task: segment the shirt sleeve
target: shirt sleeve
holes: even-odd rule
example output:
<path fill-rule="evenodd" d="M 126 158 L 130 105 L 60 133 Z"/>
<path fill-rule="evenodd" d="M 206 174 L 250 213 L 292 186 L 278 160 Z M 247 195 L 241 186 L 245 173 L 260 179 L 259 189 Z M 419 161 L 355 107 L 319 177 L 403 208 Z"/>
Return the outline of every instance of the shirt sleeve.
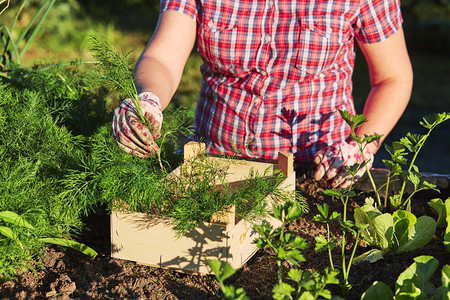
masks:
<path fill-rule="evenodd" d="M 180 12 L 188 15 L 195 20 L 197 20 L 198 12 L 197 6 L 196 4 L 196 0 L 160 0 L 160 13 L 168 10 Z"/>
<path fill-rule="evenodd" d="M 401 28 L 403 20 L 400 5 L 400 0 L 361 0 L 361 8 L 359 17 L 356 23 L 355 34 L 357 39 L 365 43 L 374 43 L 383 41 L 396 32 Z"/>

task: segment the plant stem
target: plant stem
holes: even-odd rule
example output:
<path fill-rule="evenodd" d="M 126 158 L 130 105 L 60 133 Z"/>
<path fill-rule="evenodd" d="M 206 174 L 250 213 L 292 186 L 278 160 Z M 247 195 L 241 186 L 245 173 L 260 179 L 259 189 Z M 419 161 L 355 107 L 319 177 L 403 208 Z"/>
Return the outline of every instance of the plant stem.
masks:
<path fill-rule="evenodd" d="M 385 196 L 384 203 L 384 207 L 387 208 L 387 202 L 389 190 L 390 181 L 391 171 L 390 172 L 389 170 L 387 179 L 386 183 Z"/>
<path fill-rule="evenodd" d="M 370 169 L 367 165 L 365 165 L 367 176 L 368 174 L 369 180 L 374 190 L 379 206 L 381 206 L 381 200 L 374 180 L 370 171 Z M 360 143 L 358 143 L 358 146 L 360 150 L 362 157 L 365 163 L 366 159 L 364 153 L 365 146 L 364 146 Z"/>
<path fill-rule="evenodd" d="M 422 138 L 418 141 L 417 146 L 418 144 L 418 148 L 414 150 L 414 155 L 409 166 L 407 173 L 408 174 L 410 173 L 416 159 L 427 138 L 428 138 L 431 132 L 437 125 L 436 123 L 435 123 Z M 400 202 L 403 197 L 404 191 L 406 186 L 407 180 L 404 179 L 403 182 L 401 190 L 399 196 Z M 406 210 L 410 212 L 410 198 L 411 200 L 410 196 L 402 205 L 403 208 L 406 203 L 408 203 L 409 211 L 408 209 Z"/>
<path fill-rule="evenodd" d="M 328 254 L 330 262 L 331 267 L 334 271 L 334 265 L 332 257 L 331 252 L 330 246 L 328 246 Z M 329 243 L 331 238 L 330 235 L 330 228 L 329 223 L 326 223 L 327 229 L 327 239 Z"/>

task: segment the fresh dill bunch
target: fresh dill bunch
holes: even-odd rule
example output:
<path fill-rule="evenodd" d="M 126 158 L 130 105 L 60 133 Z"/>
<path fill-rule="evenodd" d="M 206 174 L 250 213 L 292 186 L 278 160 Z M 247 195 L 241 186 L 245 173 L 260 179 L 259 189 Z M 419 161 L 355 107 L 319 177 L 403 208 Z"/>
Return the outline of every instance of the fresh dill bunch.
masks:
<path fill-rule="evenodd" d="M 129 56 L 129 53 L 122 54 L 111 44 L 105 38 L 91 34 L 90 39 L 91 46 L 90 49 L 94 57 L 98 60 L 101 72 L 100 76 L 104 81 L 112 87 L 112 90 L 116 90 L 127 95 L 126 96 L 131 99 L 137 110 L 137 114 L 141 121 L 147 128 L 151 128 L 151 124 L 149 122 L 144 116 L 140 103 L 136 87 L 134 81 L 134 74 L 132 69 L 133 61 Z"/>
<path fill-rule="evenodd" d="M 137 99 L 137 91 L 134 82 L 134 75 L 132 70 L 133 60 L 129 57 L 129 53 L 122 54 L 110 43 L 103 37 L 93 34 L 89 34 L 90 44 L 90 50 L 98 62 L 100 69 L 99 69 L 101 77 L 105 82 L 107 84 L 111 86 L 112 90 L 118 90 L 118 91 L 126 94 L 130 99 Z"/>

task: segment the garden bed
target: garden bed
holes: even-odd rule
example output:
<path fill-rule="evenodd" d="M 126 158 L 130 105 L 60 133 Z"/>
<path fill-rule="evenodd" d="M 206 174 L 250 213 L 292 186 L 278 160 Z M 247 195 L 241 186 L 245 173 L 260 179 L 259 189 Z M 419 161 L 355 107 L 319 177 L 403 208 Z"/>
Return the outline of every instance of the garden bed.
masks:
<path fill-rule="evenodd" d="M 51 297 L 66 299 L 146 298 L 153 299 L 221 299 L 222 295 L 217 282 L 212 275 L 201 276 L 185 274 L 160 268 L 150 267 L 123 260 L 110 258 L 109 217 L 108 213 L 100 213 L 85 219 L 87 228 L 79 239 L 99 252 L 98 258 L 92 259 L 70 249 L 49 248 L 39 260 L 45 268 L 35 272 L 20 272 L 17 281 L 7 281 L 0 286 L 0 298 L 5 299 L 17 298 L 22 299 L 36 298 L 41 299 Z M 439 260 L 439 271 L 444 264 L 450 264 L 450 256 L 443 244 L 443 229 L 438 229 L 431 242 L 423 248 L 398 255 L 387 255 L 385 259 L 372 264 L 364 263 L 352 267 L 349 280 L 353 287 L 346 299 L 359 299 L 362 293 L 376 280 L 382 281 L 393 287 L 398 275 L 413 263 L 413 258 L 422 255 L 430 255 Z M 327 252 L 314 252 L 314 238 L 320 234 L 325 234 L 326 229 L 324 224 L 313 221 L 313 216 L 318 213 L 315 204 L 327 202 L 331 211 L 340 211 L 343 205 L 340 201 L 321 194 L 324 182 L 315 183 L 308 180 L 297 183 L 297 189 L 307 196 L 310 211 L 297 221 L 288 224 L 287 231 L 301 236 L 306 239 L 310 247 L 303 252 L 307 261 L 300 265 L 304 270 L 322 270 L 328 266 Z M 270 299 L 272 295 L 272 287 L 277 283 L 276 272 L 276 261 L 268 250 L 259 250 L 227 283 L 244 288 L 251 299 Z M 429 198 L 415 198 L 411 210 L 418 216 L 425 214 L 433 216 L 434 212 L 427 205 Z M 350 215 L 354 208 L 362 204 L 362 197 L 352 202 L 349 208 Z M 440 272 L 436 272 L 433 281 L 436 286 L 440 286 Z M 337 267 L 340 263 L 340 255 L 334 251 L 333 258 Z M 363 253 L 368 247 L 361 242 L 356 253 Z M 331 228 L 339 240 L 341 229 L 337 226 Z M 329 286 L 335 295 L 340 293 L 338 287 Z M 289 264 L 283 264 L 285 271 L 289 268 Z M 353 241 L 349 241 L 348 248 L 352 246 Z"/>

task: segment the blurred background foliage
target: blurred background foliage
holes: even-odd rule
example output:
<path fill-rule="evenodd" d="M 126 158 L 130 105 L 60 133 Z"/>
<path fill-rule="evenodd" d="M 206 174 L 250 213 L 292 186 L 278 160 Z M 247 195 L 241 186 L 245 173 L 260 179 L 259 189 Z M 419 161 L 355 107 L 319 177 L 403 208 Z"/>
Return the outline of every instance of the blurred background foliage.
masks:
<path fill-rule="evenodd" d="M 41 66 L 57 62 L 84 59 L 92 59 L 88 42 L 88 33 L 93 32 L 101 34 L 114 45 L 130 53 L 131 57 L 137 58 L 149 40 L 155 27 L 159 10 L 159 0 L 112 0 L 108 1 L 92 0 L 57 0 L 34 41 L 22 60 L 22 67 Z M 428 113 L 448 111 L 450 106 L 450 86 L 449 82 L 450 58 L 450 0 L 402 0 L 402 8 L 405 34 L 415 76 L 414 88 L 409 107 L 397 126 L 388 138 L 387 142 L 397 139 L 409 132 L 420 128 L 418 121 Z M 174 98 L 173 104 L 195 109 L 197 98 L 201 83 L 199 68 L 202 62 L 195 49 L 188 62 L 179 88 Z M 427 159 L 420 166 L 426 170 L 450 174 L 450 129 L 445 125 L 432 136 L 422 155 L 429 157 L 440 157 L 445 161 L 437 163 Z M 362 111 L 362 106 L 370 88 L 367 67 L 361 54 L 358 52 L 354 76 L 354 98 L 358 112 Z M 20 15 L 13 33 L 17 35 L 30 21 L 34 13 L 42 4 L 44 0 L 29 0 L 25 9 Z M 10 6 L 0 17 L 0 25 L 10 25 L 22 1 L 11 1 Z M 6 1 L 0 5 L 0 11 L 6 5 Z M 380 162 L 383 155 L 377 155 Z"/>

